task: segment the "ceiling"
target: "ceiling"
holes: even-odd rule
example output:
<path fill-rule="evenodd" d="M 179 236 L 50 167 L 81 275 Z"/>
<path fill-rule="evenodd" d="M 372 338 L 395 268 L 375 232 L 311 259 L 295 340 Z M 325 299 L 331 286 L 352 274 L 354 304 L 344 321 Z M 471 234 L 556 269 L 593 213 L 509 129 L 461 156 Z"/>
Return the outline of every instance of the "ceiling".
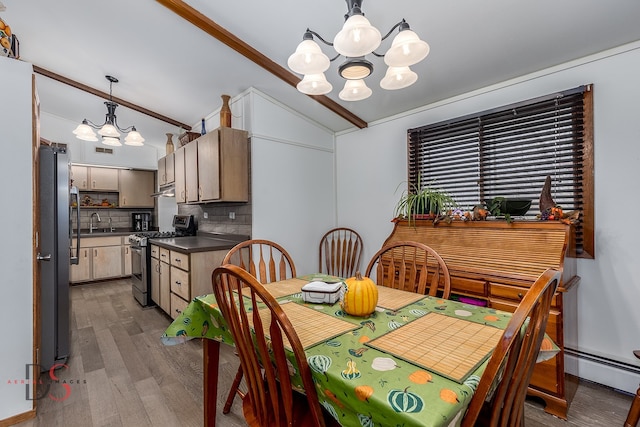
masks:
<path fill-rule="evenodd" d="M 353 129 L 354 125 L 179 16 L 156 0 L 125 0 L 95 1 L 77 0 L 0 0 L 6 8 L 0 15 L 19 38 L 21 59 L 49 71 L 101 91 L 108 92 L 107 73 L 120 79 L 113 89 L 114 96 L 185 124 L 194 125 L 221 106 L 220 94 L 237 95 L 253 87 L 335 132 Z M 431 52 L 425 60 L 411 67 L 420 77 L 412 87 L 395 91 L 385 91 L 378 86 L 386 68 L 381 58 L 369 58 L 376 70 L 366 81 L 374 94 L 365 101 L 342 102 L 337 95 L 344 83 L 337 75 L 338 58 L 325 73 L 334 88 L 328 97 L 367 123 L 404 112 L 411 109 L 631 42 L 640 40 L 640 3 L 636 0 L 457 0 L 453 6 L 450 1 L 420 0 L 367 1 L 361 5 L 366 16 L 383 34 L 404 17 L 419 36 L 430 44 Z M 347 8 L 344 0 L 295 1 L 291 0 L 255 0 L 233 1 L 187 0 L 187 4 L 215 22 L 285 69 L 288 56 L 295 50 L 307 26 L 329 40 L 340 30 Z M 84 118 L 101 124 L 106 110 L 99 97 L 41 75 L 36 76 L 42 112 L 69 121 L 69 133 Z M 178 127 L 150 117 L 121 105 L 116 112 L 120 126 L 135 125 L 151 145 L 164 147 L 167 132 L 178 133 Z M 391 36 L 378 50 L 383 51 L 390 46 Z M 334 56 L 332 49 L 323 45 L 324 52 L 330 57 Z M 168 0 L 179 5 L 182 0 Z"/>

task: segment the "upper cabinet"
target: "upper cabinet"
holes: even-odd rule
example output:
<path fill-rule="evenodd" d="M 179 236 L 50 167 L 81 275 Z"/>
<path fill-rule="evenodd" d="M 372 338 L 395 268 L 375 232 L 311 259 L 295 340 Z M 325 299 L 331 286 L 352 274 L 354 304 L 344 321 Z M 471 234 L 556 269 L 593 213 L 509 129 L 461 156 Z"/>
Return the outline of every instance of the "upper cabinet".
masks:
<path fill-rule="evenodd" d="M 177 203 L 237 202 L 247 202 L 249 198 L 249 146 L 248 135 L 246 131 L 229 128 L 218 128 L 202 136 L 175 151 L 175 190 Z"/>
<path fill-rule="evenodd" d="M 136 170 L 77 165 L 71 165 L 71 177 L 74 183 L 81 192 L 94 192 L 117 193 L 118 202 L 116 207 L 125 208 L 153 208 L 155 205 L 155 200 L 151 195 L 156 192 L 155 175 L 155 171 L 145 170 Z"/>
<path fill-rule="evenodd" d="M 118 169 L 111 168 L 95 167 L 72 165 L 71 169 L 72 179 L 79 190 L 90 191 L 119 191 L 118 182 Z"/>
<path fill-rule="evenodd" d="M 185 151 L 184 146 L 174 152 L 175 191 L 176 203 L 186 203 L 186 194 L 185 171 Z"/>
<path fill-rule="evenodd" d="M 224 201 L 237 202 L 247 202 L 249 191 L 248 154 L 248 133 L 245 131 L 222 127 L 204 135 L 197 139 L 198 189 L 198 199 L 202 202 Z"/>
<path fill-rule="evenodd" d="M 155 190 L 155 179 L 153 171 L 137 170 L 125 170 L 119 170 L 119 206 L 125 208 L 141 208 L 145 207 L 154 208 L 154 199 L 151 195 Z"/>
<path fill-rule="evenodd" d="M 175 153 L 171 153 L 166 156 L 159 159 L 158 162 L 158 183 L 160 187 L 170 184 L 174 183 L 174 175 Z"/>

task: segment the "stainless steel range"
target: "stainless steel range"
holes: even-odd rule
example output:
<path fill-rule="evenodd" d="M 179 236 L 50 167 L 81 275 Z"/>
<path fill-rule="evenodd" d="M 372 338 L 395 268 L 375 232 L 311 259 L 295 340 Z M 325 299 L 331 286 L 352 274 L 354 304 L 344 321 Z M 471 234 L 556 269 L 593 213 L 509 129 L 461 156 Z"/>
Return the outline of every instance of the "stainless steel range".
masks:
<path fill-rule="evenodd" d="M 156 231 L 148 231 L 136 233 L 129 236 L 129 241 L 131 245 L 132 284 L 132 292 L 135 299 L 144 307 L 155 305 L 151 299 L 150 254 L 148 239 L 153 238 L 167 238 L 181 236 L 188 236 L 195 235 L 196 231 L 195 222 L 192 215 L 175 215 L 173 221 L 173 225 L 176 231 L 168 231 L 164 232 Z"/>

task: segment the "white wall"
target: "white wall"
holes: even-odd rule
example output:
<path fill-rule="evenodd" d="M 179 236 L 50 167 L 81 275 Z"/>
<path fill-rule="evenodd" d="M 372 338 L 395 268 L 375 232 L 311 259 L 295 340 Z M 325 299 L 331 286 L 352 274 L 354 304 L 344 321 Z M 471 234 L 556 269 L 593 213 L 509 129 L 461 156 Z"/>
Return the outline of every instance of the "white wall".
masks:
<path fill-rule="evenodd" d="M 0 74 L 4 82 L 0 107 L 0 138 L 4 151 L 0 159 L 0 181 L 4 186 L 6 204 L 2 216 L 8 225 L 4 231 L 5 244 L 0 247 L 0 270 L 3 274 L 1 285 L 3 298 L 0 298 L 0 324 L 4 326 L 0 348 L 0 420 L 32 410 L 32 401 L 25 399 L 25 385 L 12 383 L 25 378 L 25 366 L 33 362 L 33 230 L 32 213 L 33 209 L 32 178 L 32 111 L 31 107 L 32 81 L 32 65 L 0 56 Z"/>
<path fill-rule="evenodd" d="M 245 120 L 251 137 L 252 179 L 252 200 L 253 214 L 252 237 L 272 240 L 282 245 L 293 258 L 298 274 L 308 274 L 318 270 L 318 246 L 320 237 L 335 224 L 334 136 L 331 132 L 308 120 L 256 90 L 252 90 L 249 95 Z"/>
<path fill-rule="evenodd" d="M 352 224 L 365 237 L 365 261 L 371 256 L 392 230 L 390 220 L 401 190 L 395 191 L 396 186 L 406 179 L 406 133 L 407 129 L 524 100 L 589 83 L 594 83 L 595 135 L 595 171 L 596 251 L 595 260 L 578 260 L 578 273 L 582 279 L 578 288 L 578 325 L 566 325 L 578 329 L 578 350 L 623 362 L 639 365 L 632 357 L 632 350 L 640 348 L 640 308 L 640 264 L 636 259 L 638 233 L 635 229 L 635 216 L 640 210 L 637 187 L 640 177 L 640 121 L 638 117 L 638 71 L 640 67 L 640 41 L 626 46 L 556 67 L 421 108 L 410 113 L 371 124 L 370 128 L 337 136 L 337 191 L 338 223 Z M 581 377 L 628 391 L 636 391 L 639 376 L 608 369 L 603 365 L 588 362 L 579 359 L 577 374 Z"/>

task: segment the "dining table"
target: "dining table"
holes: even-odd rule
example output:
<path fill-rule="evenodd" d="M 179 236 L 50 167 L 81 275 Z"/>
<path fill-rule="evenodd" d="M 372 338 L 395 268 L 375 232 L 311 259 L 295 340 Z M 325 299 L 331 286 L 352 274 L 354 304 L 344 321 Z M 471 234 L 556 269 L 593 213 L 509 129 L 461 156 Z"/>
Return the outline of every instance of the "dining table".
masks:
<path fill-rule="evenodd" d="M 340 303 L 308 303 L 303 300 L 302 286 L 311 282 L 337 283 L 341 278 L 320 274 L 310 274 L 265 285 L 267 289 L 280 303 L 301 339 L 322 407 L 344 427 L 400 426 L 404 427 L 455 426 L 459 425 L 486 366 L 489 357 L 511 317 L 511 313 L 487 307 L 387 288 L 378 287 L 379 295 L 376 310 L 366 317 L 351 316 L 344 311 Z M 213 294 L 196 296 L 166 330 L 160 340 L 166 345 L 174 345 L 198 338 L 203 339 L 203 388 L 204 426 L 215 426 L 220 343 L 233 346 L 234 342 Z M 537 361 L 549 359 L 557 354 L 559 348 L 546 336 Z M 301 387 L 292 356 L 292 385 Z"/>

